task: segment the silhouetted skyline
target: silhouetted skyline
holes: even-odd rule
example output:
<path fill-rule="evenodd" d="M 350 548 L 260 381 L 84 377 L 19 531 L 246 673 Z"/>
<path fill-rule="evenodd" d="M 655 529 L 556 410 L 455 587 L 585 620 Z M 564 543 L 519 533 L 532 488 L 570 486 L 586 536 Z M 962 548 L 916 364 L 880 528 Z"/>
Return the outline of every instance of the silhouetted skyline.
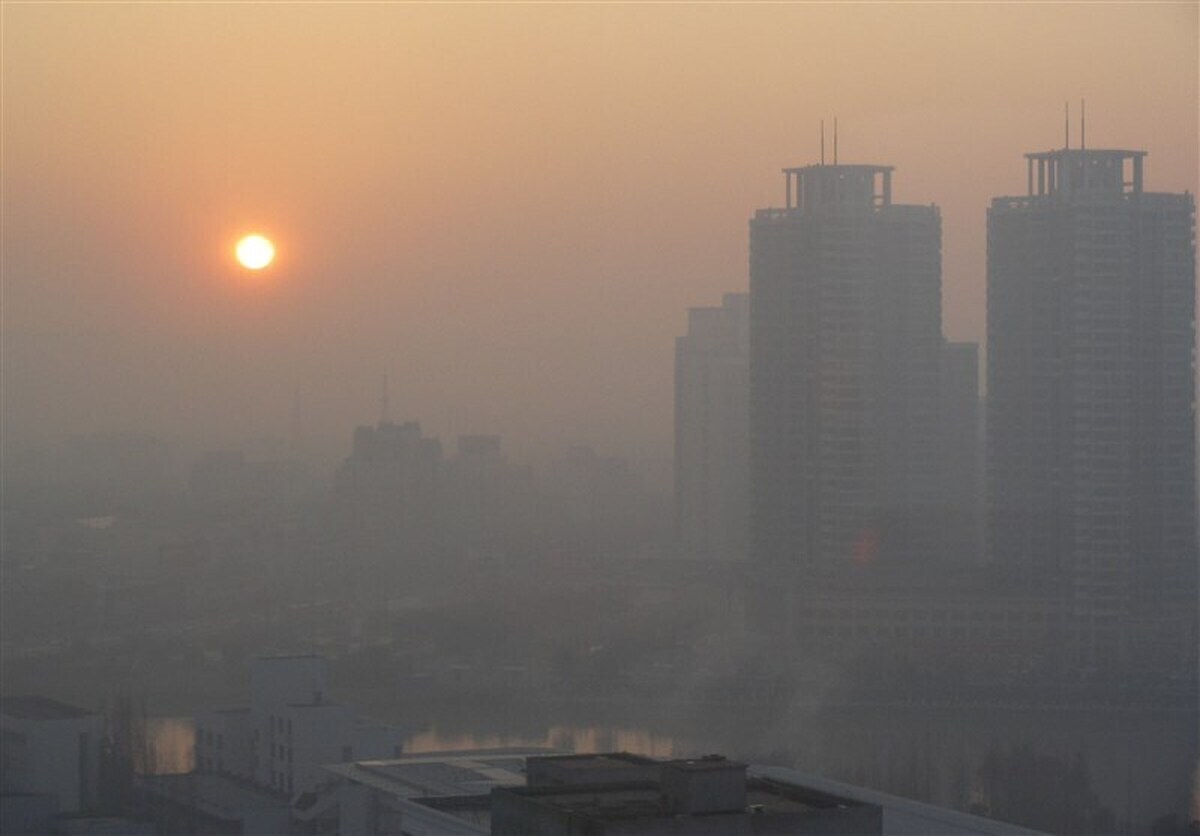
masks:
<path fill-rule="evenodd" d="M 346 429 L 376 419 L 380 376 L 390 376 L 393 415 L 444 437 L 495 431 L 520 460 L 578 444 L 658 463 L 660 485 L 668 484 L 671 441 L 671 339 L 683 329 L 684 309 L 745 288 L 745 220 L 755 208 L 781 204 L 778 167 L 819 157 L 819 122 L 839 118 L 841 163 L 885 161 L 901 170 L 896 202 L 940 205 L 944 222 L 944 311 L 950 339 L 983 339 L 984 211 L 991 196 L 1011 191 L 1013 150 L 1062 146 L 1062 101 L 1089 98 L 1089 142 L 1095 146 L 1148 148 L 1155 160 L 1150 188 L 1180 193 L 1197 187 L 1197 12 L 1194 5 L 648 7 L 165 5 L 7 5 L 4 10 L 3 413 L 6 445 L 44 444 L 92 430 L 152 432 L 198 451 L 288 431 L 297 391 L 307 442 L 330 463 L 342 456 Z M 230 256 L 234 239 L 251 228 L 275 237 L 277 262 L 248 284 Z"/>

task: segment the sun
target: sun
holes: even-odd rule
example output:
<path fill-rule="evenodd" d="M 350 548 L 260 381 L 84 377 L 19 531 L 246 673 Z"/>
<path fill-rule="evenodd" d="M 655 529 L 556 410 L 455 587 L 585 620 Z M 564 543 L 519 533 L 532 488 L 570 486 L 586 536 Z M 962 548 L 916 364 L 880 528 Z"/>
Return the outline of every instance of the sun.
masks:
<path fill-rule="evenodd" d="M 275 248 L 270 240 L 259 234 L 251 234 L 240 239 L 236 246 L 236 257 L 239 263 L 250 270 L 259 270 L 265 268 L 273 261 L 275 254 Z"/>

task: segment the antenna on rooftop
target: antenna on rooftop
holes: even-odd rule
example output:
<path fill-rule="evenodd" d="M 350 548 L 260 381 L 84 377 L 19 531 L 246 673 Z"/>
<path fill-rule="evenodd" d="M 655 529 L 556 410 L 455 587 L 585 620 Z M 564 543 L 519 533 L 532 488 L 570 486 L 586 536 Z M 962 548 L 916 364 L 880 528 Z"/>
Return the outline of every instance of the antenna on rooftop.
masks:
<path fill-rule="evenodd" d="M 820 163 L 823 167 L 825 163 L 825 125 L 824 120 L 821 120 L 820 125 Z"/>
<path fill-rule="evenodd" d="M 1086 150 L 1086 119 L 1085 100 L 1081 98 L 1081 105 L 1080 109 L 1081 113 L 1080 144 L 1081 150 Z"/>
<path fill-rule="evenodd" d="M 1065 141 L 1064 149 L 1069 149 L 1070 145 L 1069 144 L 1070 133 L 1069 128 L 1069 102 L 1064 102 L 1064 119 Z"/>
<path fill-rule="evenodd" d="M 834 119 L 833 144 L 833 161 L 834 165 L 838 165 L 838 121 L 836 117 Z"/>

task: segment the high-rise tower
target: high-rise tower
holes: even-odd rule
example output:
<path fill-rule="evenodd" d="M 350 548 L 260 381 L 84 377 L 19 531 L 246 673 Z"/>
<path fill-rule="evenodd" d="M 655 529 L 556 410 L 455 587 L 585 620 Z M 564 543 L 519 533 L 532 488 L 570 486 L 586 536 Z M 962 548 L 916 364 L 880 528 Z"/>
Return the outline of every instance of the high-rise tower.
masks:
<path fill-rule="evenodd" d="M 1194 205 L 1192 195 L 1149 193 L 1143 189 L 1144 151 L 1067 149 L 1027 155 L 1027 196 L 995 198 L 988 213 L 988 406 L 989 546 L 992 558 L 1027 588 L 1054 591 L 1070 607 L 1072 622 L 1068 629 L 1086 665 L 1151 651 L 1136 647 L 1136 623 L 1177 611 L 1193 632 L 1196 591 L 1196 510 L 1193 355 L 1195 302 Z"/>
<path fill-rule="evenodd" d="M 725 294 L 721 307 L 690 308 L 687 334 L 676 339 L 675 370 L 675 493 L 677 533 L 687 556 L 724 559 L 745 557 L 748 504 L 749 296 L 743 292 Z"/>
<path fill-rule="evenodd" d="M 758 210 L 750 224 L 751 335 L 751 551 L 754 558 L 785 567 L 831 568 L 853 562 L 907 564 L 936 553 L 939 544 L 934 512 L 938 501 L 937 440 L 941 338 L 940 295 L 940 214 L 935 206 L 894 205 L 891 198 L 891 167 L 868 165 L 816 165 L 786 170 L 786 208 Z"/>

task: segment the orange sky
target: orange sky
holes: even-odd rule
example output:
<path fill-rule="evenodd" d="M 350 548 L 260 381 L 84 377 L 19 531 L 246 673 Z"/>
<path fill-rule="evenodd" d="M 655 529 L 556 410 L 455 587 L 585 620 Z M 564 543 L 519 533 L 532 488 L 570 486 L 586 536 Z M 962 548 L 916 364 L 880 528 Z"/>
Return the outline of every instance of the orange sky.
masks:
<path fill-rule="evenodd" d="M 1198 3 L 1179 4 L 480 6 L 209 4 L 204 5 L 3 5 L 3 413 L 6 442 L 49 441 L 66 432 L 139 428 L 207 445 L 287 431 L 293 389 L 300 390 L 306 433 L 330 453 L 344 453 L 352 425 L 377 418 L 380 378 L 389 374 L 394 417 L 418 419 L 446 442 L 462 432 L 501 432 L 514 453 L 588 442 L 607 452 L 664 460 L 670 453 L 673 339 L 684 327 L 686 310 L 747 286 L 747 221 L 755 208 L 783 202 L 781 168 L 817 161 L 819 120 L 839 117 L 841 161 L 894 164 L 897 201 L 940 204 L 944 217 L 944 327 L 951 338 L 983 337 L 984 213 L 990 197 L 1024 190 L 1023 152 L 1061 146 L 1063 100 L 1088 98 L 1088 146 L 1148 149 L 1148 188 L 1167 191 L 1197 190 Z M 266 281 L 245 282 L 229 256 L 235 236 L 251 227 L 274 235 L 280 256 Z"/>

